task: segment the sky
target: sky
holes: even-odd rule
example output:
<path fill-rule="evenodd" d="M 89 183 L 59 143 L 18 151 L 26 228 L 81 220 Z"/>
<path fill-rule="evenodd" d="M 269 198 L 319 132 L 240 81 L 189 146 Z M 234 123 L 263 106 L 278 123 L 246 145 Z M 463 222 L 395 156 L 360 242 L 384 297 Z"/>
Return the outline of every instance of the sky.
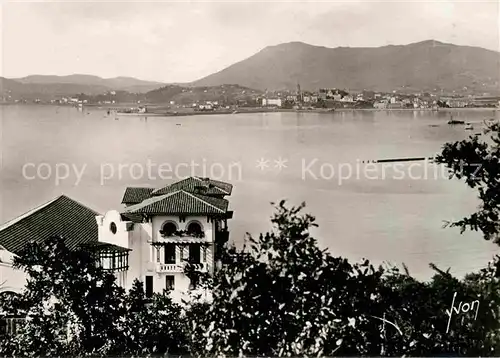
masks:
<path fill-rule="evenodd" d="M 135 1 L 95 2 L 45 1 L 31 2 L 2 0 L 0 7 L 1 30 L 0 43 L 0 77 L 15 78 L 35 74 L 53 75 L 90 74 L 104 77 L 129 76 L 147 80 L 167 82 L 188 82 L 201 78 L 251 56 L 267 46 L 294 41 L 329 47 L 372 47 L 405 44 L 431 39 L 461 45 L 477 46 L 500 51 L 500 11 L 499 0 L 486 2 L 430 0 L 426 1 L 276 1 L 202 1 L 151 2 Z"/>

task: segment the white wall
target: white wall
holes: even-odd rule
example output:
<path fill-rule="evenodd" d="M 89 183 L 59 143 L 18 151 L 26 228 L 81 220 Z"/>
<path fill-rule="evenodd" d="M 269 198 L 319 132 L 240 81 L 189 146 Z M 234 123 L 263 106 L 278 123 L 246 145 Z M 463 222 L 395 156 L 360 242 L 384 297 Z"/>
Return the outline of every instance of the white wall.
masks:
<path fill-rule="evenodd" d="M 180 303 L 182 299 L 188 299 L 190 290 L 189 291 L 190 282 L 188 278 L 182 273 L 148 273 L 147 276 L 153 276 L 153 288 L 154 292 L 158 293 L 162 293 L 165 288 L 166 290 L 166 277 L 170 275 L 174 276 L 175 291 L 170 291 L 170 296 L 174 302 Z M 205 293 L 207 300 L 211 296 L 206 292 L 202 292 Z M 201 293 L 201 290 L 197 290 L 192 292 Z M 145 283 L 145 277 L 143 281 Z"/>
<path fill-rule="evenodd" d="M 127 274 L 126 289 L 130 289 L 132 286 L 135 279 L 138 278 L 139 280 L 144 281 L 144 275 L 149 270 L 153 270 L 154 268 L 150 259 L 151 246 L 150 242 L 152 241 L 152 223 L 140 223 L 142 224 L 135 223 L 132 231 L 130 231 L 128 239 L 129 243 L 129 247 L 132 251 L 129 252 L 129 269 Z"/>
<path fill-rule="evenodd" d="M 120 214 L 114 210 L 110 210 L 103 216 L 96 216 L 99 230 L 99 241 L 131 249 L 128 260 L 129 268 L 126 273 L 117 273 L 117 282 L 127 290 L 131 288 L 136 278 L 145 283 L 145 276 L 153 276 L 153 291 L 160 293 L 166 288 L 166 275 L 174 276 L 175 291 L 171 293 L 172 298 L 179 301 L 189 289 L 189 279 L 181 272 L 157 272 L 157 251 L 151 244 L 161 238 L 160 230 L 167 221 L 174 222 L 179 230 L 186 230 L 189 224 L 194 221 L 200 224 L 205 234 L 205 240 L 213 244 L 215 240 L 215 223 L 209 221 L 206 216 L 187 216 L 181 223 L 178 216 L 154 216 L 150 222 L 140 223 L 133 223 L 122 220 Z M 211 273 L 213 267 L 213 245 L 207 249 L 206 259 Z M 181 265 L 180 254 L 180 247 L 176 247 L 176 264 Z M 110 230 L 110 226 L 113 221 L 117 227 L 117 231 L 114 235 Z M 163 248 L 160 250 L 160 263 L 164 263 L 164 257 Z M 184 250 L 184 258 L 188 258 L 188 249 L 187 246 Z M 203 249 L 201 249 L 200 256 L 203 262 Z"/>
<path fill-rule="evenodd" d="M 205 234 L 205 240 L 213 243 L 215 238 L 215 223 L 209 222 L 206 216 L 189 216 L 181 223 L 178 216 L 154 216 L 151 223 L 135 224 L 130 246 L 134 250 L 130 252 L 129 261 L 129 266 L 128 283 L 130 287 L 136 277 L 145 283 L 145 276 L 153 276 L 153 291 L 160 293 L 166 288 L 166 276 L 170 275 L 174 276 L 175 291 L 171 293 L 172 299 L 179 301 L 189 289 L 190 280 L 181 272 L 157 272 L 157 250 L 150 243 L 156 241 L 161 237 L 160 231 L 166 222 L 174 222 L 177 226 L 177 230 L 186 230 L 189 224 L 194 221 L 198 222 L 201 226 Z M 182 263 L 180 259 L 180 248 L 176 247 L 176 263 L 180 265 Z M 208 249 L 206 259 L 212 261 L 213 255 L 213 249 Z M 163 247 L 160 250 L 160 262 L 164 263 L 164 256 Z M 184 253 L 184 258 L 188 258 L 188 250 L 186 246 Z M 203 262 L 203 252 L 201 248 L 200 256 Z M 214 266 L 211 261 L 209 264 L 210 269 Z"/>
<path fill-rule="evenodd" d="M 26 283 L 26 275 L 24 271 L 18 269 L 14 269 L 11 264 L 7 263 L 0 262 L 0 292 L 10 291 L 20 293 L 24 287 Z"/>
<path fill-rule="evenodd" d="M 98 225 L 98 233 L 99 241 L 119 246 L 126 248 L 129 248 L 129 235 L 128 231 L 132 228 L 133 223 L 126 221 L 122 221 L 121 216 L 119 212 L 115 210 L 112 210 L 107 212 L 104 216 L 96 216 L 96 220 Z M 110 228 L 113 222 L 116 226 L 116 233 L 113 233 Z"/>

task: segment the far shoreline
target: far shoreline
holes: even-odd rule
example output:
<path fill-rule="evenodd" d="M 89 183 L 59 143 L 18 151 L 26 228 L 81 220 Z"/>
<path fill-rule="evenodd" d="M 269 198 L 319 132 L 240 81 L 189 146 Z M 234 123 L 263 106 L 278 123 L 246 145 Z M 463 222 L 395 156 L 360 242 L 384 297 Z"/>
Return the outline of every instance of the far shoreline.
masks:
<path fill-rule="evenodd" d="M 154 116 L 159 117 L 163 116 L 168 117 L 196 116 L 205 115 L 232 115 L 241 114 L 264 113 L 296 113 L 333 114 L 339 112 L 421 112 L 442 112 L 446 113 L 450 112 L 471 111 L 487 111 L 496 112 L 500 110 L 499 108 L 477 107 L 479 108 L 444 108 L 437 110 L 428 108 L 424 109 L 395 109 L 357 108 L 341 108 L 333 110 L 318 110 L 320 109 L 308 110 L 282 109 L 271 110 L 273 109 L 254 109 L 242 108 L 232 111 L 204 111 L 182 112 L 170 112 L 162 113 L 158 112 L 140 113 L 115 113 L 114 116 L 134 116 L 141 117 Z"/>
<path fill-rule="evenodd" d="M 167 111 L 163 112 L 153 110 L 146 113 L 123 113 L 117 112 L 117 109 L 127 108 L 134 104 L 128 103 L 109 105 L 89 104 L 83 105 L 82 109 L 89 108 L 97 108 L 106 111 L 112 111 L 114 116 L 159 117 L 175 117 L 188 116 L 211 115 L 251 114 L 252 113 L 305 113 L 328 114 L 339 112 L 442 112 L 485 111 L 498 112 L 500 108 L 496 107 L 485 107 L 443 108 L 436 109 L 430 108 L 332 108 L 299 109 L 279 108 L 245 107 L 230 110 L 196 111 Z M 78 107 L 69 104 L 35 103 L 10 103 L 0 102 L 0 106 L 43 106 L 66 107 L 72 107 L 78 109 Z M 152 103 L 148 105 L 154 106 Z"/>

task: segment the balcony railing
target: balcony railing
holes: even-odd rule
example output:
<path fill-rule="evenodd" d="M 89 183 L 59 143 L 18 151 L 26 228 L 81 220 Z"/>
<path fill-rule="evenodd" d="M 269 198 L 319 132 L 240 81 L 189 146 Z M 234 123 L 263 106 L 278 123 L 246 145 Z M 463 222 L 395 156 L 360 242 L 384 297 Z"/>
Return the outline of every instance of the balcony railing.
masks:
<path fill-rule="evenodd" d="M 186 263 L 175 264 L 171 264 L 157 263 L 156 270 L 158 273 L 173 272 L 173 273 L 184 272 L 184 269 L 186 265 Z M 207 271 L 207 263 L 195 263 L 197 264 L 192 264 L 198 271 L 205 272 Z"/>
<path fill-rule="evenodd" d="M 159 230 L 160 236 L 163 238 L 184 238 L 182 237 L 198 238 L 200 239 L 205 238 L 205 234 L 203 231 L 199 232 L 189 232 L 184 230 L 180 230 L 172 233 L 168 233 L 162 230 Z"/>

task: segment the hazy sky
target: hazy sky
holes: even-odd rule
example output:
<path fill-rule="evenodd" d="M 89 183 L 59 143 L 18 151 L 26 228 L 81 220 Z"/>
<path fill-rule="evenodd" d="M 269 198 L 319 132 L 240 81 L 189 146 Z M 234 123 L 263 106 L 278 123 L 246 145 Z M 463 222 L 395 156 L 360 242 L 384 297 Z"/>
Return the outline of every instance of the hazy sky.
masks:
<path fill-rule="evenodd" d="M 1 2 L 0 77 L 18 77 L 33 74 L 52 74 L 63 75 L 77 73 L 93 74 L 104 77 L 127 76 L 170 82 L 181 82 L 195 80 L 250 56 L 267 46 L 284 42 L 299 41 L 330 47 L 345 46 L 353 47 L 411 43 L 431 39 L 463 45 L 478 46 L 498 51 L 500 47 L 499 36 L 499 2 L 431 1 L 313 1 L 241 2 L 237 1 L 181 2 L 72 2 L 68 1 L 50 2 Z"/>

